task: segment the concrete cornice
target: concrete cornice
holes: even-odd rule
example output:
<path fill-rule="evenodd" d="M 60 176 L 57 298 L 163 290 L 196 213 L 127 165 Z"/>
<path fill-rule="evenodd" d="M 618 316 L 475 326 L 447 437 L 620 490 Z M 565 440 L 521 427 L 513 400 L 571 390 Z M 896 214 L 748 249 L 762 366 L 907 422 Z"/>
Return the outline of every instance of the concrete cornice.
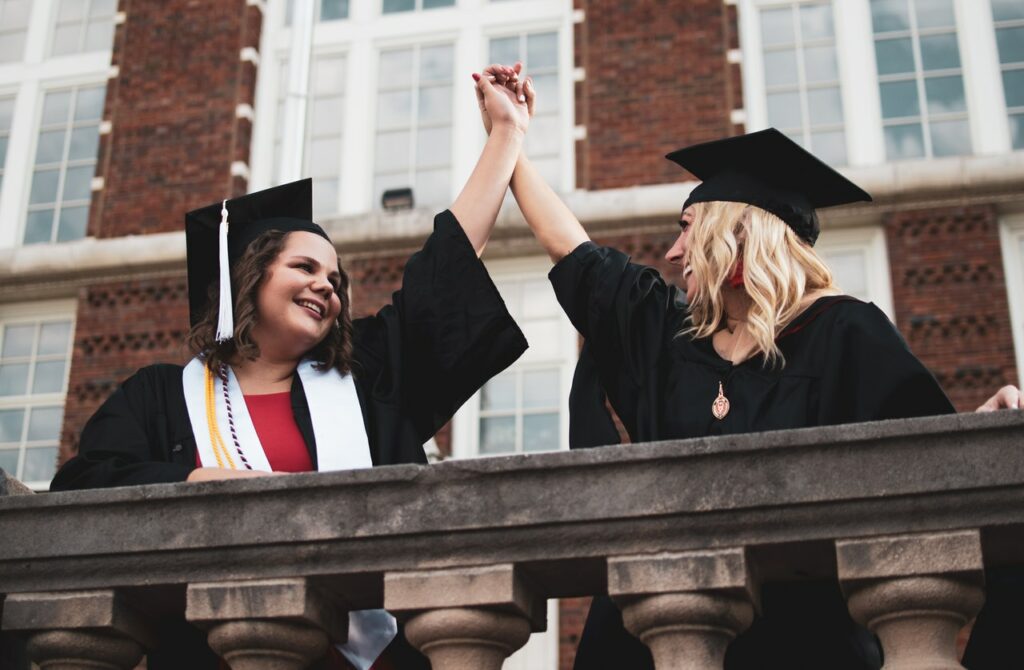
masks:
<path fill-rule="evenodd" d="M 975 203 L 992 203 L 1006 211 L 1024 210 L 1024 151 L 1009 154 L 947 158 L 842 169 L 844 173 L 874 196 L 874 203 L 829 209 L 822 215 L 825 227 L 842 227 L 876 224 L 886 212 L 905 208 L 954 206 Z M 158 234 L 105 239 L 89 238 L 74 242 L 0 249 L 0 302 L 73 295 L 79 286 L 93 282 L 184 272 L 185 244 L 183 232 Z M 565 202 L 593 235 L 663 231 L 697 182 L 681 182 L 594 191 L 575 191 L 564 196 Z M 432 228 L 434 211 L 422 208 L 398 213 L 373 212 L 321 220 L 345 258 L 403 254 L 415 250 Z M 514 202 L 503 206 L 488 254 L 497 256 L 540 252 Z"/>
<path fill-rule="evenodd" d="M 979 529 L 987 536 L 986 565 L 1024 558 L 1018 532 L 1024 523 L 1024 411 L 1005 412 L 969 414 L 495 458 L 217 482 L 168 484 L 0 498 L 0 593 L 67 590 L 302 576 L 331 580 L 354 574 L 366 584 L 385 572 L 513 563 L 530 566 L 547 597 L 601 592 L 606 557 L 738 547 L 770 549 L 757 569 L 771 573 L 780 547 L 803 547 L 785 554 L 784 570 L 834 571 L 834 553 L 809 551 L 817 543 L 884 535 Z"/>

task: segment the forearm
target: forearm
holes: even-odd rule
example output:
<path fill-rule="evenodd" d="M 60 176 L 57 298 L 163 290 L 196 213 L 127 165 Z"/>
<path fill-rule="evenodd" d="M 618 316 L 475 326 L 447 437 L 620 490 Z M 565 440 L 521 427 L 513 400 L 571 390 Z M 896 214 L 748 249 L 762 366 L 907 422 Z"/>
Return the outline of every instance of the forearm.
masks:
<path fill-rule="evenodd" d="M 532 165 L 524 154 L 520 156 L 511 179 L 512 191 L 523 214 L 533 233 L 554 262 L 558 262 L 582 243 L 589 240 L 589 236 L 575 216 Z"/>
<path fill-rule="evenodd" d="M 503 125 L 494 128 L 474 169 L 462 190 L 450 209 L 462 226 L 478 256 L 482 253 L 491 233 L 521 149 L 524 135 L 522 131 L 511 125 Z"/>

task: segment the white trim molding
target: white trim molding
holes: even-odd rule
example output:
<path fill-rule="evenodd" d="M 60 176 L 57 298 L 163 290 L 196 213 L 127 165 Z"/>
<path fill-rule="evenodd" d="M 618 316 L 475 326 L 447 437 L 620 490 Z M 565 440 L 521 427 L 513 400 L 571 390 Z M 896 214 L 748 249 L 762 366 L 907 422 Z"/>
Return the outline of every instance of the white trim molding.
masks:
<path fill-rule="evenodd" d="M 1000 224 L 1000 235 L 1005 277 L 1011 322 L 1017 372 L 1016 386 L 1024 386 L 1024 213 L 1004 217 Z"/>

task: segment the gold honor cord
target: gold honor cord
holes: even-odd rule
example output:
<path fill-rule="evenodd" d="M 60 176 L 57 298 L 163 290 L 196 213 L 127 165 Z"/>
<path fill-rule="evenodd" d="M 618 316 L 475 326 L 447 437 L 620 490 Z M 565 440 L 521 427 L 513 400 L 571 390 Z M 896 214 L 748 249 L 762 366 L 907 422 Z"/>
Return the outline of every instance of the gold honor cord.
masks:
<path fill-rule="evenodd" d="M 224 461 L 226 460 L 230 469 L 238 469 L 226 447 L 217 425 L 215 406 L 215 384 L 213 375 L 208 366 L 204 365 L 205 379 L 205 405 L 211 444 L 218 466 L 224 468 Z"/>

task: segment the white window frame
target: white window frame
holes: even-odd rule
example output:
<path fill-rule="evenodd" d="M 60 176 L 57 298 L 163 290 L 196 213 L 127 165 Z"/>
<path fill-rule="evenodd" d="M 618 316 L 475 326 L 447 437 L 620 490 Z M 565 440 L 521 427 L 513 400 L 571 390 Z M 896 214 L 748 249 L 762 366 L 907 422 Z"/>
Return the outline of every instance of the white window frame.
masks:
<path fill-rule="evenodd" d="M 878 307 L 895 323 L 895 316 L 891 282 L 891 274 L 884 228 L 880 226 L 863 226 L 865 227 L 824 229 L 815 246 L 816 251 L 823 256 L 829 252 L 838 253 L 850 251 L 863 251 L 866 262 L 865 268 L 867 289 L 867 299 Z"/>
<path fill-rule="evenodd" d="M 76 300 L 56 300 L 52 301 L 0 305 L 0 321 L 6 326 L 23 322 L 33 323 L 42 320 L 68 320 L 71 324 L 66 358 L 67 364 L 61 392 L 44 394 L 0 397 L 0 409 L 25 408 L 59 404 L 62 408 L 66 407 L 66 400 L 74 349 L 76 322 Z M 37 491 L 46 491 L 49 487 L 50 481 L 26 481 L 22 482 Z M 61 427 L 58 427 L 58 446 L 60 439 Z M 19 447 L 19 454 L 24 452 L 25 446 Z M 8 473 L 15 477 L 17 473 Z"/>
<path fill-rule="evenodd" d="M 339 216 L 361 215 L 374 210 L 372 168 L 366 160 L 374 155 L 375 117 L 378 60 L 380 49 L 441 42 L 454 42 L 455 60 L 452 124 L 451 190 L 447 202 L 454 200 L 472 170 L 485 141 L 469 75 L 488 64 L 488 35 L 515 32 L 557 31 L 559 43 L 559 90 L 561 161 L 560 190 L 567 193 L 575 188 L 573 9 L 568 0 L 518 0 L 496 3 L 485 0 L 459 0 L 455 7 L 381 15 L 379 0 L 351 0 L 348 20 L 315 23 L 313 31 L 313 54 L 334 48 L 348 53 L 342 172 L 343 176 L 339 191 Z M 257 86 L 250 187 L 253 191 L 273 185 L 274 140 L 278 82 L 278 61 L 271 67 L 261 66 Z M 284 25 L 285 0 L 268 0 L 266 16 L 275 18 L 264 22 L 260 53 L 271 60 L 287 59 L 292 29 Z"/>
<path fill-rule="evenodd" d="M 869 0 L 832 0 L 847 147 L 848 167 L 869 166 L 892 162 L 886 157 L 872 20 Z M 988 0 L 953 0 L 957 25 L 957 32 L 973 155 L 990 155 L 1008 153 L 1012 150 L 990 4 Z M 760 35 L 760 10 L 790 4 L 779 0 L 736 0 L 739 7 L 741 57 L 747 132 L 768 128 L 765 90 L 763 53 Z M 912 159 L 927 162 L 932 158 Z"/>
<path fill-rule="evenodd" d="M 51 58 L 47 54 L 56 8 L 56 0 L 33 0 L 23 60 L 0 64 L 0 94 L 16 96 L 4 179 L 0 191 L 0 249 L 20 247 L 23 239 L 43 98 L 47 91 L 70 86 L 104 83 L 111 74 L 110 51 L 98 51 Z"/>
<path fill-rule="evenodd" d="M 1000 225 L 1000 236 L 1011 322 L 1017 372 L 1016 386 L 1024 386 L 1024 252 L 1021 247 L 1024 242 L 1024 214 L 1016 214 L 1003 219 Z"/>

